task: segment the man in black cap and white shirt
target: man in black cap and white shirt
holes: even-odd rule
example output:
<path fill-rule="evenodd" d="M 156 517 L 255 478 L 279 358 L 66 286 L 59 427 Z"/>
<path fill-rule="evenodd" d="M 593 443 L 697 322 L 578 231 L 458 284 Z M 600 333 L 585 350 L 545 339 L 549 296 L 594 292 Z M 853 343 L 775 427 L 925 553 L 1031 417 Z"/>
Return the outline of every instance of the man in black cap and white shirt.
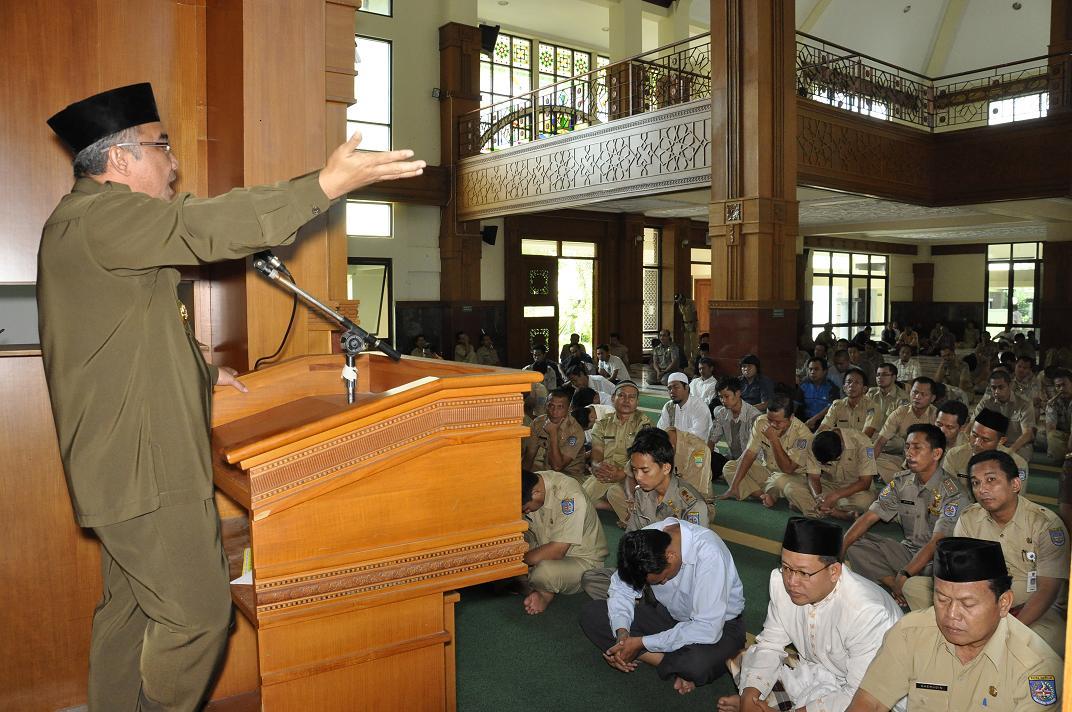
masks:
<path fill-rule="evenodd" d="M 771 572 L 769 587 L 770 601 L 762 632 L 743 656 L 737 681 L 740 694 L 720 698 L 718 705 L 719 712 L 767 712 L 775 683 L 780 683 L 793 709 L 842 711 L 847 707 L 888 629 L 901 618 L 901 610 L 883 588 L 844 567 L 838 560 L 844 531 L 835 524 L 796 516 L 788 521 L 784 536 L 780 567 Z M 787 665 L 786 646 L 792 644 L 800 657 L 794 665 Z"/>
<path fill-rule="evenodd" d="M 938 543 L 934 559 L 934 607 L 909 613 L 890 629 L 879 651 L 871 663 L 848 710 L 852 712 L 875 712 L 889 710 L 906 695 L 909 712 L 945 710 L 985 710 L 992 712 L 1039 710 L 1059 704 L 1064 666 L 1056 653 L 1034 632 L 1009 614 L 1013 599 L 1010 578 L 999 542 L 949 536 Z"/>
<path fill-rule="evenodd" d="M 89 706 L 93 710 L 161 709 L 198 710 L 225 648 L 232 607 L 214 499 L 209 434 L 212 385 L 230 385 L 245 392 L 233 369 L 210 366 L 203 359 L 177 295 L 178 266 L 241 258 L 263 248 L 292 243 L 300 226 L 327 211 L 332 201 L 375 181 L 419 175 L 424 161 L 405 162 L 413 152 L 358 153 L 359 133 L 335 150 L 320 171 L 274 185 L 240 189 L 207 200 L 173 192 L 179 165 L 158 114 L 151 85 L 144 83 L 113 89 L 69 105 L 47 121 L 74 156 L 75 184 L 47 220 L 40 245 L 37 295 L 44 367 L 71 499 L 79 525 L 93 529 L 101 544 L 104 595 L 95 613 L 90 654 Z"/>

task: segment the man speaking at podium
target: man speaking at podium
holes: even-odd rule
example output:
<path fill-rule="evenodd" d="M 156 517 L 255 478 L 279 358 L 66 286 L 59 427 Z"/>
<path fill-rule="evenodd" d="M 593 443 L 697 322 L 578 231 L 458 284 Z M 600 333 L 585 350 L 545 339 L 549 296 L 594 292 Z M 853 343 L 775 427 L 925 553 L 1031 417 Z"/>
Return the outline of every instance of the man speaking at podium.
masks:
<path fill-rule="evenodd" d="M 267 247 L 292 243 L 299 227 L 328 209 L 332 201 L 372 182 L 420 175 L 424 161 L 408 161 L 413 152 L 358 153 L 359 133 L 335 150 L 320 171 L 273 185 L 239 189 L 208 200 L 173 191 L 179 165 L 158 114 L 151 85 L 143 83 L 110 90 L 67 106 L 47 122 L 73 153 L 75 184 L 45 223 L 39 252 L 38 305 L 43 360 L 70 496 L 79 525 L 93 529 L 101 544 L 103 595 L 94 615 L 90 660 L 89 705 L 91 710 L 193 710 L 200 707 L 225 648 L 231 613 L 228 573 L 214 504 L 209 432 L 212 385 L 230 385 L 245 391 L 232 369 L 209 367 L 202 358 L 177 296 L 178 266 L 240 258 Z"/>

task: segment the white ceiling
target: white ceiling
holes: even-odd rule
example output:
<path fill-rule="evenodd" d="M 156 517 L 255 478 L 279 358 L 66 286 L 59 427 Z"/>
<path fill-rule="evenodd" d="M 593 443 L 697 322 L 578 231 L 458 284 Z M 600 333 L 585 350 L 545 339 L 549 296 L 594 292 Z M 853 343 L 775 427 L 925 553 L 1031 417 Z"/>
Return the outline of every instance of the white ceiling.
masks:
<path fill-rule="evenodd" d="M 1013 9 L 1014 0 L 795 0 L 797 29 L 904 68 L 934 77 L 1046 54 L 1049 38 L 1050 0 L 1020 0 L 1021 9 Z M 477 0 L 479 20 L 517 32 L 565 42 L 581 48 L 608 52 L 610 17 L 610 6 L 620 0 Z M 644 2 L 642 30 L 644 52 L 658 46 L 658 22 L 668 14 L 660 7 Z M 709 28 L 710 0 L 677 0 L 689 4 L 690 23 L 698 32 Z"/>

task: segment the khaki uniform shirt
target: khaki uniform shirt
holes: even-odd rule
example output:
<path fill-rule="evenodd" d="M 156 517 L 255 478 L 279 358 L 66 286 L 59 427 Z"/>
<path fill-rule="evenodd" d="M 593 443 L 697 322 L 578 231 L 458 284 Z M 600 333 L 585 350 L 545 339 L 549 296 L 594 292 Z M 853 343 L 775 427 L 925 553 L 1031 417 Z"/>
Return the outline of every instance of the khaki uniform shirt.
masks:
<path fill-rule="evenodd" d="M 1026 401 L 1032 404 L 1041 396 L 1040 384 L 1035 374 L 1031 374 L 1025 381 L 1021 381 L 1013 377 L 1011 381 L 1012 388 L 1015 394 L 1021 397 Z"/>
<path fill-rule="evenodd" d="M 811 452 L 811 444 L 814 436 L 805 424 L 793 416 L 787 430 L 779 439 L 786 453 L 795 465 L 794 473 L 819 474 L 820 469 Z M 768 424 L 768 415 L 764 414 L 755 419 L 747 450 L 757 454 L 757 461 L 772 472 L 781 472 L 770 443 L 764 433 Z"/>
<path fill-rule="evenodd" d="M 627 367 L 630 362 L 628 347 L 620 343 L 616 345 L 607 345 L 611 354 L 618 357 Z M 618 374 L 620 379 L 628 378 L 628 373 Z"/>
<path fill-rule="evenodd" d="M 702 526 L 708 526 L 713 519 L 708 506 L 703 497 L 694 487 L 675 475 L 671 475 L 665 498 L 654 491 L 646 492 L 638 486 L 635 487 L 626 531 L 635 531 L 667 518 L 681 519 Z"/>
<path fill-rule="evenodd" d="M 882 420 L 877 405 L 866 395 L 862 397 L 854 409 L 850 404 L 848 398 L 841 398 L 832 403 L 822 421 L 820 428 L 827 429 L 838 428 L 855 430 L 860 432 L 869 427 L 877 430 Z"/>
<path fill-rule="evenodd" d="M 974 387 L 970 370 L 965 363 L 959 360 L 951 364 L 947 363 L 943 361 L 940 367 L 941 375 L 940 381 L 946 385 L 955 387 L 968 392 L 973 391 Z"/>
<path fill-rule="evenodd" d="M 1032 403 L 1015 394 L 1005 403 L 999 402 L 993 395 L 987 394 L 980 401 L 977 406 L 973 417 L 978 415 L 984 408 L 1000 412 L 1009 419 L 1009 426 L 1005 435 L 1007 442 L 1012 443 L 1019 439 L 1026 429 L 1034 429 L 1036 425 L 1035 410 Z M 1028 443 L 1029 448 L 1032 443 Z"/>
<path fill-rule="evenodd" d="M 537 472 L 543 479 L 545 490 L 545 500 L 543 506 L 535 512 L 525 515 L 531 533 L 535 540 L 534 548 L 551 542 L 570 543 L 566 556 L 596 563 L 597 567 L 602 566 L 608 553 L 608 549 L 602 525 L 595 510 L 579 483 L 568 475 L 549 470 Z"/>
<path fill-rule="evenodd" d="M 1060 659 L 1035 633 L 1011 616 L 1002 617 L 993 635 L 981 652 L 966 665 L 961 664 L 952 645 L 947 642 L 937 626 L 933 607 L 908 614 L 890 629 L 860 685 L 886 707 L 890 707 L 907 695 L 909 712 L 963 712 L 969 710 L 985 710 L 989 712 L 1016 712 L 1040 709 L 1048 705 L 1055 706 L 1061 692 L 1063 667 Z"/>
<path fill-rule="evenodd" d="M 962 509 L 966 508 L 970 501 L 953 479 L 938 468 L 927 483 L 921 483 L 911 471 L 901 472 L 884 488 L 869 509 L 887 523 L 898 516 L 905 536 L 902 543 L 914 554 L 927 544 L 935 534 L 951 535 Z"/>
<path fill-rule="evenodd" d="M 932 405 L 928 406 L 921 416 L 916 416 L 912 409 L 911 405 L 904 405 L 894 410 L 887 418 L 878 436 L 888 440 L 895 436 L 903 439 L 907 437 L 907 430 L 911 425 L 920 423 L 933 425 L 937 416 L 937 408 Z"/>
<path fill-rule="evenodd" d="M 674 466 L 677 476 L 694 488 L 704 500 L 712 498 L 711 484 L 710 457 L 711 451 L 705 441 L 686 431 L 675 430 L 676 438 L 674 457 Z M 673 515 L 682 520 L 688 517 Z"/>
<path fill-rule="evenodd" d="M 476 351 L 477 360 L 481 365 L 494 366 L 498 366 L 500 363 L 498 353 L 495 348 L 491 348 L 484 346 L 479 346 Z"/>
<path fill-rule="evenodd" d="M 292 243 L 299 227 L 331 207 L 314 174 L 268 186 L 238 189 L 207 200 L 181 194 L 166 202 L 115 183 L 79 178 L 46 222 L 40 243 L 37 294 L 43 360 L 64 470 L 78 525 L 94 527 L 120 522 L 167 506 L 201 501 L 213 496 L 210 433 L 211 389 L 217 378 L 216 368 L 207 366 L 178 305 L 179 266 L 241 258 L 263 248 Z"/>
<path fill-rule="evenodd" d="M 591 439 L 593 448 L 600 447 L 603 453 L 603 460 L 611 463 L 619 467 L 625 467 L 628 460 L 627 449 L 632 445 L 636 435 L 642 428 L 653 427 L 650 420 L 644 414 L 638 410 L 631 415 L 623 424 L 618 418 L 617 413 L 612 412 L 599 419 L 592 428 Z"/>
<path fill-rule="evenodd" d="M 1057 395 L 1048 401 L 1045 408 L 1045 419 L 1048 426 L 1052 425 L 1057 431 L 1068 433 L 1072 427 L 1072 399 L 1068 399 L 1061 395 Z"/>
<path fill-rule="evenodd" d="M 666 346 L 660 345 L 653 347 L 652 358 L 653 364 L 663 371 L 680 366 L 681 356 L 681 352 L 677 344 L 672 343 Z"/>
<path fill-rule="evenodd" d="M 1065 580 L 1054 606 L 1063 612 L 1066 608 L 1070 555 L 1067 531 L 1059 516 L 1050 509 L 1019 496 L 1016 511 L 1012 519 L 1003 527 L 993 520 L 990 514 L 977 502 L 964 510 L 955 528 L 955 535 L 999 542 L 1012 580 L 1013 606 L 1023 605 L 1037 589 L 1037 576 Z"/>
<path fill-rule="evenodd" d="M 880 417 L 878 428 L 882 427 L 891 413 L 898 407 L 910 404 L 908 393 L 904 389 L 895 383 L 889 393 L 883 393 L 881 389 L 877 386 L 869 388 L 866 395 L 876 404 Z"/>
<path fill-rule="evenodd" d="M 970 477 L 967 471 L 967 465 L 972 456 L 970 444 L 963 444 L 950 449 L 944 456 L 942 462 L 942 468 L 951 476 L 957 479 L 958 485 L 967 493 L 971 493 Z M 1028 464 L 1020 455 L 1000 444 L 997 449 L 1011 456 L 1016 465 L 1021 481 L 1026 481 L 1028 474 Z"/>
<path fill-rule="evenodd" d="M 836 461 L 827 465 L 820 465 L 823 476 L 836 484 L 839 488 L 856 482 L 863 477 L 873 477 L 878 476 L 878 472 L 873 445 L 870 439 L 858 430 L 846 429 L 841 429 L 840 433 L 843 443 L 843 449 L 841 457 Z"/>
<path fill-rule="evenodd" d="M 572 415 L 568 415 L 558 429 L 557 438 L 560 451 L 567 463 L 560 471 L 577 479 L 583 478 L 585 474 L 585 431 Z M 531 426 L 531 433 L 526 442 L 525 462 L 532 461 L 528 468 L 534 471 L 550 468 L 547 458 L 549 453 L 549 436 L 545 428 L 548 422 L 547 414 L 536 417 Z"/>

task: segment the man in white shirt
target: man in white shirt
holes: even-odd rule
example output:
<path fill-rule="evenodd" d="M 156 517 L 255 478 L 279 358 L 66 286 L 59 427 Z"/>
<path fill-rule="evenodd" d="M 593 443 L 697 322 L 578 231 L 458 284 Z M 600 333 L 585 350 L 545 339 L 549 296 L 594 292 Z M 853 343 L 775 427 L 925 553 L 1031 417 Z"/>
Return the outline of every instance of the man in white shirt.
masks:
<path fill-rule="evenodd" d="M 587 636 L 602 652 L 607 665 L 626 673 L 634 671 L 641 662 L 654 666 L 662 679 L 675 678 L 674 689 L 683 695 L 718 678 L 727 671 L 726 662 L 744 646 L 745 634 L 742 614 L 745 604 L 742 585 L 730 553 L 724 542 L 708 528 L 670 517 L 638 531 L 625 533 L 619 543 L 617 571 L 611 577 L 608 600 L 592 600 L 581 611 L 581 626 Z"/>
<path fill-rule="evenodd" d="M 628 368 L 622 359 L 618 356 L 612 353 L 608 344 L 600 344 L 597 349 L 597 374 L 610 380 L 615 383 L 629 378 Z"/>
<path fill-rule="evenodd" d="M 657 426 L 665 431 L 671 427 L 691 433 L 704 440 L 708 438 L 711 427 L 711 414 L 707 405 L 697 398 L 690 397 L 688 378 L 684 373 L 676 372 L 669 375 L 668 384 L 670 399 L 664 406 Z"/>
<path fill-rule="evenodd" d="M 769 712 L 769 697 L 777 682 L 782 687 L 773 694 L 787 697 L 794 709 L 845 711 L 888 629 L 903 616 L 900 609 L 885 589 L 845 568 L 838 560 L 844 534 L 840 526 L 827 522 L 794 516 L 786 525 L 780 567 L 771 573 L 769 586 L 770 598 L 767 617 L 754 645 L 744 653 L 737 680 L 740 694 L 719 698 L 719 712 Z M 791 666 L 787 665 L 786 646 L 792 643 L 800 658 Z"/>
<path fill-rule="evenodd" d="M 576 362 L 568 368 L 566 374 L 568 379 L 575 389 L 590 388 L 596 392 L 599 398 L 599 403 L 603 405 L 612 406 L 615 389 L 615 385 L 604 377 L 588 373 L 584 365 Z"/>
<path fill-rule="evenodd" d="M 690 398 L 695 398 L 702 402 L 710 409 L 713 401 L 717 398 L 716 388 L 718 381 L 713 374 L 715 366 L 713 359 L 704 356 L 698 360 L 699 375 L 689 383 Z"/>

